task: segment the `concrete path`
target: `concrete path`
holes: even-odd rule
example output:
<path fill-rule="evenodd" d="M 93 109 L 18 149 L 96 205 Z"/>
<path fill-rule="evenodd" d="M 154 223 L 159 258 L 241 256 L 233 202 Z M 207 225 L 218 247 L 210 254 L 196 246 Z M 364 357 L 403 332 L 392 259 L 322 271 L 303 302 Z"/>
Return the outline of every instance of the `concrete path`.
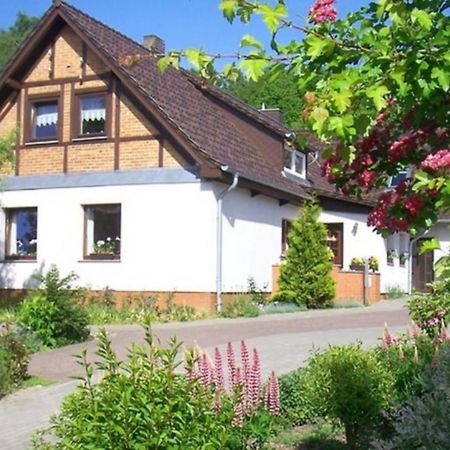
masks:
<path fill-rule="evenodd" d="M 360 340 L 366 347 L 376 345 L 382 333 L 384 322 L 388 322 L 391 332 L 403 332 L 410 319 L 400 300 L 393 302 L 382 302 L 374 307 L 333 310 L 263 316 L 253 319 L 213 320 L 185 323 L 154 325 L 154 333 L 164 345 L 170 337 L 175 336 L 187 346 L 197 343 L 211 353 L 216 345 L 223 349 L 228 341 L 237 344 L 244 338 L 249 346 L 258 348 L 261 355 L 262 369 L 265 376 L 272 370 L 276 370 L 280 375 L 305 364 L 313 347 L 323 348 L 330 344 L 343 344 Z M 33 431 L 47 424 L 49 416 L 57 411 L 61 400 L 76 387 L 76 383 L 69 378 L 80 373 L 80 369 L 75 362 L 72 355 L 80 352 L 84 345 L 75 345 L 49 352 L 42 352 L 34 355 L 30 364 L 30 374 L 57 380 L 58 384 L 44 388 L 33 388 L 8 397 L 0 402 L 0 450 L 21 450 L 26 448 Z M 106 327 L 111 337 L 113 346 L 121 359 L 125 357 L 127 348 L 133 342 L 143 342 L 143 332 L 141 327 L 132 325 L 113 325 Z M 89 361 L 95 361 L 95 341 L 87 343 Z"/>

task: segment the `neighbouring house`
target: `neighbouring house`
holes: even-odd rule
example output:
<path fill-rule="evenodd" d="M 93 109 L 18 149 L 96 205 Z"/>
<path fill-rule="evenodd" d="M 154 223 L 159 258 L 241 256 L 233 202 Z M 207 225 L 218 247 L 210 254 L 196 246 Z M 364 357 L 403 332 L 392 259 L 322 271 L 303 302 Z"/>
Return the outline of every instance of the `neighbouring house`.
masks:
<path fill-rule="evenodd" d="M 369 205 L 339 198 L 329 185 L 324 190 L 314 162 L 308 166 L 308 156 L 293 146 L 293 133 L 281 124 L 271 111 L 257 111 L 231 96 L 184 71 L 170 68 L 163 74 L 156 68 L 157 55 L 164 53 L 164 42 L 155 36 L 147 36 L 142 46 L 61 0 L 55 2 L 6 67 L 0 77 L 0 135 L 4 136 L 16 129 L 15 164 L 3 169 L 0 220 L 0 235 L 4 241 L 0 248 L 0 279 L 3 292 L 15 292 L 34 286 L 36 276 L 55 263 L 62 273 L 76 272 L 80 283 L 98 291 L 108 286 L 122 296 L 132 292 L 164 293 L 175 292 L 175 301 L 209 311 L 219 306 L 227 294 L 246 291 L 249 277 L 269 291 L 273 290 L 272 269 L 281 259 L 286 221 L 297 216 L 299 206 L 312 189 L 318 194 L 324 208 L 323 219 L 330 229 L 330 244 L 335 252 L 337 265 L 346 270 L 353 256 L 378 256 L 380 263 L 382 286 L 402 283 L 400 273 L 405 271 L 396 258 L 391 266 L 384 260 L 391 244 L 399 253 L 404 247 L 403 238 L 389 244 L 365 225 Z"/>

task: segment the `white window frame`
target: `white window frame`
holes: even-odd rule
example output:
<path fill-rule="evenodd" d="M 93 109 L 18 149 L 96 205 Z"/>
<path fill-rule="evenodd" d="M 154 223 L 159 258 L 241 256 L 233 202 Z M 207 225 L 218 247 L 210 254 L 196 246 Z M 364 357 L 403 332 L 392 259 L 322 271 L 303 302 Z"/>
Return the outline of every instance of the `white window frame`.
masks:
<path fill-rule="evenodd" d="M 301 151 L 293 149 L 285 149 L 285 151 L 290 152 L 290 167 L 285 166 L 284 171 L 299 178 L 306 179 L 307 163 L 307 158 L 305 154 Z M 297 167 L 297 157 L 301 157 L 301 168 Z"/>
<path fill-rule="evenodd" d="M 388 182 L 388 188 L 395 188 L 399 185 L 397 184 L 392 184 L 393 179 L 397 176 L 403 174 L 405 175 L 405 178 L 407 178 L 411 176 L 411 170 L 410 168 L 407 168 L 399 170 L 395 176 L 390 176 Z"/>

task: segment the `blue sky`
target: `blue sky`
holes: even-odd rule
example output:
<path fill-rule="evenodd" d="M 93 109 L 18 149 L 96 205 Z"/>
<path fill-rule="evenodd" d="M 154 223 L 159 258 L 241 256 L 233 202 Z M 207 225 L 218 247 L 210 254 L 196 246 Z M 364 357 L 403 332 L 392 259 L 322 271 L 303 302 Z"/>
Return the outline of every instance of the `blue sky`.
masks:
<path fill-rule="evenodd" d="M 258 20 L 247 26 L 240 24 L 229 25 L 222 15 L 218 8 L 219 0 L 70 0 L 69 3 L 136 40 L 140 42 L 144 34 L 157 34 L 165 40 L 167 49 L 180 49 L 203 46 L 210 52 L 230 53 L 236 50 L 241 36 L 247 32 L 267 42 L 267 33 Z M 8 27 L 14 22 L 17 12 L 21 11 L 31 15 L 42 15 L 51 4 L 51 0 L 0 0 L 0 28 Z M 312 0 L 288 0 L 287 4 L 291 13 L 296 13 L 305 17 Z M 337 0 L 336 4 L 339 14 L 343 14 L 362 5 L 367 4 L 369 0 Z"/>

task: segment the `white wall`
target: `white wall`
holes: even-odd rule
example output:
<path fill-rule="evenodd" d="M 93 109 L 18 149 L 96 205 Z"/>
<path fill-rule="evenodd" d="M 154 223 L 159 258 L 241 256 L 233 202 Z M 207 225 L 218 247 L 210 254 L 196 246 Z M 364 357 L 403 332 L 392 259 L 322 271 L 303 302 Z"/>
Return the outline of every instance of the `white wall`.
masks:
<path fill-rule="evenodd" d="M 2 208 L 33 206 L 38 207 L 38 251 L 37 262 L 2 262 L 0 276 L 4 281 L 4 286 L 10 288 L 22 288 L 30 285 L 30 277 L 35 273 L 42 272 L 55 263 L 63 274 L 73 271 L 79 275 L 79 283 L 95 289 L 101 289 L 108 286 L 116 290 L 189 291 L 215 291 L 215 277 L 216 201 L 210 184 L 202 183 L 162 184 L 145 185 L 11 191 L 2 193 Z M 118 203 L 122 204 L 121 260 L 108 262 L 102 261 L 83 261 L 83 234 L 84 218 L 82 204 Z M 2 213 L 0 236 L 5 236 L 5 221 Z M 0 245 L 2 253 L 5 245 Z"/>
<path fill-rule="evenodd" d="M 223 227 L 223 292 L 241 292 L 247 290 L 248 282 L 248 277 L 253 277 L 259 288 L 267 285 L 268 291 L 272 292 L 272 266 L 279 263 L 282 250 L 281 222 L 283 218 L 294 219 L 298 214 L 298 208 L 292 205 L 286 205 L 280 206 L 279 201 L 260 195 L 252 197 L 248 190 L 238 188 L 227 195 L 224 200 L 223 209 L 224 214 Z M 225 185 L 216 185 L 219 192 L 224 189 Z"/>
<path fill-rule="evenodd" d="M 343 269 L 348 270 L 352 257 L 359 257 L 367 258 L 373 256 L 377 257 L 379 264 L 379 270 L 381 274 L 381 292 L 386 292 L 390 286 L 398 286 L 406 291 L 407 290 L 408 276 L 407 263 L 404 267 L 400 267 L 398 258 L 395 259 L 393 266 L 387 264 L 386 255 L 387 247 L 385 239 L 374 231 L 372 227 L 367 226 L 367 214 L 352 212 L 338 212 L 324 211 L 321 215 L 321 221 L 325 223 L 343 223 L 344 231 L 343 258 Z M 393 239 L 398 253 L 400 253 L 399 244 L 399 240 Z"/>
<path fill-rule="evenodd" d="M 434 250 L 434 261 L 436 261 L 442 256 L 450 253 L 450 222 L 448 221 L 446 222 L 441 222 L 435 225 L 425 237 L 429 236 L 428 235 L 436 237 L 440 241 L 441 250 Z"/>

